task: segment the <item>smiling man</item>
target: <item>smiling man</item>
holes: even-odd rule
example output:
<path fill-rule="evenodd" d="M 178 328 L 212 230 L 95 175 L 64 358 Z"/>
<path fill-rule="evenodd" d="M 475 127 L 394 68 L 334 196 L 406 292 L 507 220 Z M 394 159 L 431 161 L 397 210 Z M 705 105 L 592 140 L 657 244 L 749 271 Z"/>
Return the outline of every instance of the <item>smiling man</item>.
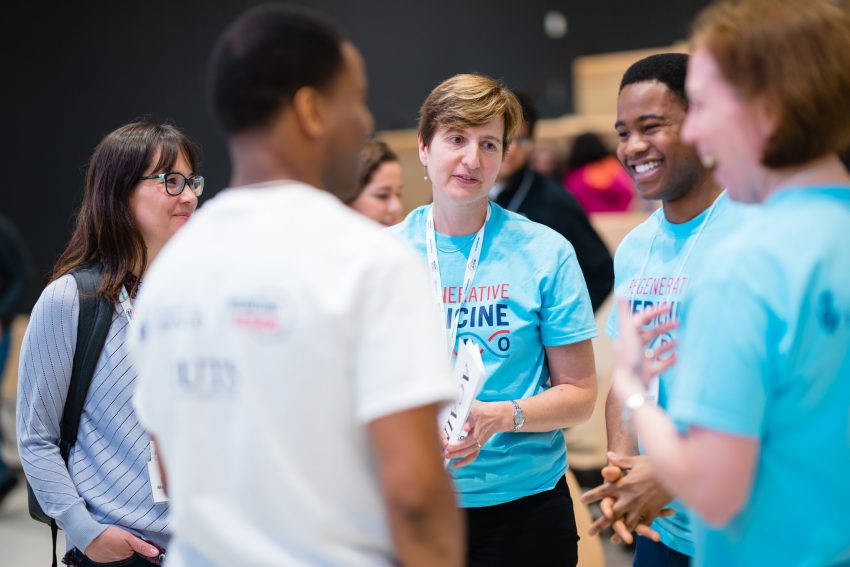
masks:
<path fill-rule="evenodd" d="M 627 299 L 633 313 L 661 304 L 672 305 L 669 317 L 678 318 L 691 283 L 698 278 L 708 250 L 743 223 L 747 208 L 731 202 L 700 160 L 694 148 L 681 140 L 680 133 L 688 108 L 684 87 L 688 55 L 671 53 L 652 56 L 634 63 L 623 76 L 618 99 L 616 129 L 619 137 L 617 156 L 634 180 L 638 192 L 644 199 L 661 200 L 662 207 L 626 236 L 615 254 L 615 293 Z M 694 549 L 688 523 L 688 512 L 667 494 L 654 477 L 647 459 L 639 455 L 638 440 L 624 427 L 622 418 L 623 406 L 609 395 L 606 410 L 609 449 L 615 454 L 604 474 L 612 481 L 586 494 L 586 502 L 608 497 L 614 501 L 611 517 L 603 518 L 594 525 L 594 530 L 615 521 L 615 532 L 626 541 L 631 539 L 630 532 L 643 525 L 639 532 L 654 538 L 638 537 L 634 566 L 687 566 Z M 648 363 L 662 369 L 669 365 L 675 335 L 675 331 L 660 335 L 648 351 Z M 673 370 L 667 370 L 660 375 L 653 401 L 664 407 L 673 383 Z M 615 339 L 618 326 L 614 309 L 605 331 Z M 676 511 L 671 517 L 657 518 L 665 506 Z M 666 317 L 653 323 L 663 324 Z"/>

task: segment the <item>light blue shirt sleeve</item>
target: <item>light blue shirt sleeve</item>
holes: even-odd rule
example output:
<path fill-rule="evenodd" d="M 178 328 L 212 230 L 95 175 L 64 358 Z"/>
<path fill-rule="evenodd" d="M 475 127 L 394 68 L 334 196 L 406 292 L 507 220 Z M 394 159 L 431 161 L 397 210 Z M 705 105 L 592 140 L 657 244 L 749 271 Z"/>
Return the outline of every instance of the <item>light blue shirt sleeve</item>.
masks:
<path fill-rule="evenodd" d="M 614 340 L 616 340 L 618 336 L 618 329 L 619 325 L 618 316 L 618 308 L 617 303 L 620 298 L 620 295 L 615 295 L 613 304 L 609 313 L 604 329 L 607 336 Z"/>
<path fill-rule="evenodd" d="M 598 336 L 588 291 L 581 271 L 571 245 L 565 242 L 567 252 L 554 274 L 545 276 L 541 281 L 542 303 L 540 309 L 540 328 L 543 346 L 558 346 L 572 344 Z"/>
<path fill-rule="evenodd" d="M 769 363 L 770 357 L 767 348 L 769 337 L 774 331 L 769 309 L 743 277 L 719 279 L 715 277 L 694 291 L 689 308 L 685 315 L 679 356 L 680 364 L 672 391 L 669 413 L 681 427 L 696 426 L 745 437 L 759 437 L 763 430 L 768 398 Z"/>

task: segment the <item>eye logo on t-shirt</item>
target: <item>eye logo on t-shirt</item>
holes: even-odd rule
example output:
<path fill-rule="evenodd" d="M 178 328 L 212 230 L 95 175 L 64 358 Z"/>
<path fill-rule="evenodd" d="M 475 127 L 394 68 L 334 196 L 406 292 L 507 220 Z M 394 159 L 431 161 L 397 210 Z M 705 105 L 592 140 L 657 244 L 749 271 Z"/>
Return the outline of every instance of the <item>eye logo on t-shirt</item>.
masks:
<path fill-rule="evenodd" d="M 508 352 L 511 344 L 510 330 L 506 329 L 496 331 L 485 340 L 477 334 L 471 332 L 461 333 L 458 336 L 460 340 L 467 339 L 474 340 L 481 348 L 482 355 L 486 351 L 499 358 L 507 358 L 510 356 Z"/>

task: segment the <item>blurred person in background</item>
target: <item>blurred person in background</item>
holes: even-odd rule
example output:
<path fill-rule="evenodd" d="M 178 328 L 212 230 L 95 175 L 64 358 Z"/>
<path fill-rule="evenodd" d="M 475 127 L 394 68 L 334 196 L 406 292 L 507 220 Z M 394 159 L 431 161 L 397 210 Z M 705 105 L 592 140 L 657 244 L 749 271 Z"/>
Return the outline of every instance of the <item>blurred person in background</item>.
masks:
<path fill-rule="evenodd" d="M 665 486 L 696 512 L 693 523 L 697 566 L 806 565 L 845 565 L 850 563 L 850 533 L 845 522 L 850 496 L 842 471 L 850 469 L 850 292 L 850 242 L 845 235 L 850 222 L 850 176 L 836 155 L 850 144 L 850 57 L 850 15 L 844 6 L 820 0 L 738 0 L 716 2 L 703 11 L 695 22 L 686 83 L 689 111 L 680 136 L 696 146 L 699 156 L 734 200 L 760 204 L 745 226 L 711 252 L 705 277 L 694 284 L 683 320 L 676 378 L 666 413 L 650 402 L 646 388 L 644 324 L 666 313 L 651 310 L 630 318 L 625 303 L 620 306 L 620 356 L 614 380 L 614 395 L 624 404 L 656 474 Z"/>
<path fill-rule="evenodd" d="M 561 187 L 554 179 L 536 172 L 530 167 L 530 157 L 534 147 L 534 131 L 539 116 L 528 95 L 514 91 L 522 109 L 522 120 L 518 126 L 516 135 L 506 149 L 496 182 L 490 192 L 490 199 L 509 211 L 518 213 L 533 221 L 547 226 L 565 237 L 573 247 L 589 293 L 594 313 L 612 291 L 614 281 L 613 262 L 610 252 L 594 229 L 578 202 Z"/>
<path fill-rule="evenodd" d="M 2 399 L 3 378 L 12 340 L 11 327 L 15 315 L 18 302 L 26 290 L 30 274 L 26 253 L 21 236 L 15 226 L 0 214 L 0 399 Z M 0 505 L 19 481 L 19 474 L 5 463 L 0 453 Z M 3 440 L 2 422 L 0 425 L 0 452 L 2 452 Z"/>
<path fill-rule="evenodd" d="M 576 137 L 569 156 L 563 181 L 563 185 L 578 201 L 587 214 L 601 212 L 621 212 L 629 210 L 635 194 L 633 183 L 615 156 L 596 133 L 586 132 Z"/>
<path fill-rule="evenodd" d="M 433 186 L 433 204 L 416 209 L 390 231 L 411 244 L 429 268 L 433 298 L 444 319 L 446 356 L 450 357 L 461 340 L 474 340 L 481 350 L 486 375 L 465 427 L 467 437 L 445 447 L 461 506 L 467 512 L 468 564 L 473 567 L 576 565 L 578 539 L 570 494 L 565 481 L 567 450 L 562 429 L 588 420 L 597 394 L 592 339 L 597 333 L 589 297 L 572 245 L 553 230 L 489 201 L 488 192 L 493 186 L 514 133 L 522 123 L 522 110 L 514 94 L 498 81 L 483 75 L 459 74 L 434 87 L 419 111 L 419 157 Z"/>
<path fill-rule="evenodd" d="M 94 150 L 88 166 L 82 203 L 70 241 L 54 266 L 51 281 L 40 296 L 32 312 L 21 349 L 17 407 L 18 445 L 24 472 L 43 511 L 66 533 L 66 564 L 87 566 L 113 562 L 136 566 L 150 565 L 146 558 L 157 557 L 168 542 L 168 502 L 156 500 L 148 466 L 155 456 L 150 436 L 139 421 L 131 402 L 137 379 L 136 369 L 127 356 L 126 338 L 133 321 L 132 303 L 152 262 L 169 239 L 186 223 L 196 208 L 205 181 L 198 173 L 198 150 L 180 129 L 168 124 L 143 121 L 127 124 L 108 134 Z M 95 265 L 103 276 L 99 291 L 114 307 L 111 324 L 84 403 L 76 441 L 66 464 L 59 453 L 60 423 L 69 386 L 78 331 L 80 298 L 72 270 Z"/>
<path fill-rule="evenodd" d="M 347 200 L 347 204 L 356 211 L 385 226 L 391 226 L 401 221 L 403 207 L 401 199 L 403 180 L 402 169 L 398 157 L 385 142 L 371 139 L 361 151 L 357 179 L 358 192 L 354 197 Z"/>
<path fill-rule="evenodd" d="M 565 167 L 563 151 L 555 140 L 542 139 L 544 140 L 536 139 L 534 145 L 529 161 L 530 167 L 536 172 L 547 177 L 555 179 L 559 184 L 563 176 L 564 165 Z"/>

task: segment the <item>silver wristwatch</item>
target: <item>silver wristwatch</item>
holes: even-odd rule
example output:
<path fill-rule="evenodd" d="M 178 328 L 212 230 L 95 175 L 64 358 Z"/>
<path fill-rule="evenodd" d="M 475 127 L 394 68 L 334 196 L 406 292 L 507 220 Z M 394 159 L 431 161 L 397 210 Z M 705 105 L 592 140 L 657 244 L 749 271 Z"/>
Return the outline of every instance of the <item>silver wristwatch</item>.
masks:
<path fill-rule="evenodd" d="M 525 417 L 524 413 L 519 405 L 516 400 L 510 400 L 514 407 L 514 413 L 513 418 L 514 426 L 511 432 L 516 432 L 520 430 L 523 426 L 525 421 Z"/>

